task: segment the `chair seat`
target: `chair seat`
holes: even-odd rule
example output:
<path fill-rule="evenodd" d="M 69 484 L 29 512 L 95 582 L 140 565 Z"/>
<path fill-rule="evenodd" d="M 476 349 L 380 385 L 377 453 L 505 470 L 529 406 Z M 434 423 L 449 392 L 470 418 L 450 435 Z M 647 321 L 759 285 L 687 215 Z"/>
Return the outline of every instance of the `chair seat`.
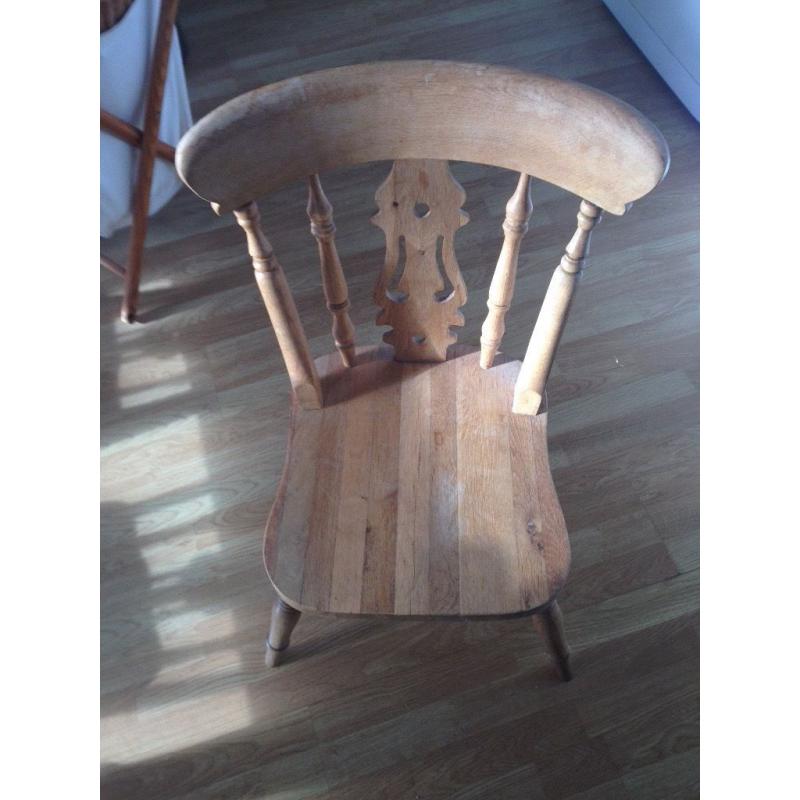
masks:
<path fill-rule="evenodd" d="M 511 413 L 513 387 L 521 362 L 511 360 L 482 371 L 477 350 L 452 346 L 448 360 L 437 364 L 393 362 L 391 347 L 360 348 L 355 367 L 345 368 L 336 352 L 316 360 L 326 402 L 322 410 L 293 409 L 285 468 L 265 534 L 265 562 L 270 579 L 281 597 L 297 609 L 340 613 L 439 616 L 509 615 L 529 612 L 548 604 L 563 584 L 569 567 L 570 549 L 564 520 L 551 477 L 546 442 L 546 412 L 530 417 Z"/>

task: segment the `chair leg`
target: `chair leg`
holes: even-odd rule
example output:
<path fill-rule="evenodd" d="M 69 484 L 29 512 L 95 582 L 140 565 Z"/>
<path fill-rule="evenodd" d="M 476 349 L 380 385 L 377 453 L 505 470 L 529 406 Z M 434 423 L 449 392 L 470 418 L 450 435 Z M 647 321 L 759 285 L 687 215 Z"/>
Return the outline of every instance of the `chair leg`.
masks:
<path fill-rule="evenodd" d="M 124 278 L 123 299 L 120 314 L 122 321 L 130 324 L 136 320 L 139 292 L 139 286 L 143 256 L 144 241 L 146 233 L 147 220 L 140 221 L 140 214 L 137 214 L 134 218 L 131 234 L 131 242 Z"/>
<path fill-rule="evenodd" d="M 279 598 L 273 603 L 270 629 L 266 644 L 265 662 L 267 666 L 274 667 L 280 665 L 284 653 L 289 645 L 291 634 L 302 613 Z"/>
<path fill-rule="evenodd" d="M 535 625 L 543 639 L 555 662 L 562 680 L 569 681 L 573 677 L 569 662 L 570 652 L 564 634 L 562 615 L 558 603 L 554 600 L 549 607 L 539 614 L 535 615 L 533 619 Z"/>

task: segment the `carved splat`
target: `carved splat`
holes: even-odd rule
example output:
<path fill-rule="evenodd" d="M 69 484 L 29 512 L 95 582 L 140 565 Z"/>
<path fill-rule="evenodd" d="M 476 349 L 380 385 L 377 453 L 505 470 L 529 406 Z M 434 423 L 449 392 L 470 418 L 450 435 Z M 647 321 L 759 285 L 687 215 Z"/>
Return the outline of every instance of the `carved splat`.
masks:
<path fill-rule="evenodd" d="M 454 233 L 469 221 L 468 215 L 461 209 L 466 197 L 464 190 L 451 174 L 447 160 L 397 160 L 376 194 L 377 214 L 370 220 L 384 231 L 386 239 L 385 262 L 374 291 L 374 300 L 381 309 L 375 324 L 391 326 L 382 339 L 393 346 L 397 361 L 445 361 L 448 346 L 457 341 L 450 328 L 464 325 L 463 315 L 459 309 L 466 303 L 467 295 L 454 250 Z"/>

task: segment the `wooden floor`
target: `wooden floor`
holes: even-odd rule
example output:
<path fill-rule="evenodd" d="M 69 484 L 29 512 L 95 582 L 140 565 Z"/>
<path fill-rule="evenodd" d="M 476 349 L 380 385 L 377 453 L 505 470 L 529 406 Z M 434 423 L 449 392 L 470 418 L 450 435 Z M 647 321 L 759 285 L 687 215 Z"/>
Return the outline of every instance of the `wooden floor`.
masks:
<path fill-rule="evenodd" d="M 549 427 L 554 477 L 571 533 L 574 566 L 561 602 L 576 678 L 561 685 L 528 619 L 485 623 L 376 621 L 302 617 L 286 664 L 270 673 L 261 664 L 272 594 L 261 565 L 262 530 L 281 469 L 289 412 L 288 385 L 236 226 L 184 191 L 151 221 L 142 287 L 140 324 L 125 326 L 117 320 L 122 286 L 112 274 L 101 277 L 102 403 L 102 778 L 104 798 L 409 798 L 547 798 L 697 798 L 698 792 L 698 127 L 598 0 L 397 2 L 184 2 L 180 15 L 191 96 L 196 117 L 243 90 L 304 71 L 364 60 L 416 57 L 494 62 L 579 79 L 631 102 L 661 127 L 673 154 L 666 182 L 622 218 L 607 217 L 594 234 L 593 252 L 551 382 Z M 378 342 L 370 296 L 382 258 L 382 233 L 369 224 L 375 190 L 389 167 L 383 163 L 329 176 L 324 185 L 335 209 L 340 252 L 350 284 L 359 344 Z M 489 281 L 499 248 L 504 204 L 516 185 L 514 174 L 456 163 L 471 220 L 455 242 L 470 296 L 460 342 L 477 345 Z M 504 351 L 521 357 L 542 293 L 574 227 L 577 199 L 538 182 Z M 332 348 L 301 184 L 262 202 L 263 220 L 298 300 L 315 356 Z M 124 258 L 126 231 L 107 244 L 109 256 Z"/>

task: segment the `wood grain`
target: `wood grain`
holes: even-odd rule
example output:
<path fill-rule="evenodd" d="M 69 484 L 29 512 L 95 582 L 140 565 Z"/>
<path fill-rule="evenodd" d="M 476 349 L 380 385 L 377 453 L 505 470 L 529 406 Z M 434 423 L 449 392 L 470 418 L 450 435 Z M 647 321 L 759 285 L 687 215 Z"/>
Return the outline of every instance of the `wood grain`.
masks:
<path fill-rule="evenodd" d="M 382 339 L 393 346 L 395 359 L 402 361 L 445 361 L 448 346 L 457 341 L 451 327 L 464 326 L 464 316 L 459 310 L 467 301 L 467 293 L 456 257 L 454 242 L 456 231 L 468 222 L 468 217 L 461 208 L 466 197 L 463 189 L 453 177 L 446 161 L 430 160 L 402 160 L 394 162 L 388 176 L 376 193 L 375 199 L 379 212 L 370 220 L 385 233 L 386 245 L 385 261 L 374 290 L 374 300 L 381 310 L 375 323 L 392 327 Z"/>
<path fill-rule="evenodd" d="M 548 466 L 545 413 L 532 417 L 509 414 L 509 404 L 520 362 L 500 363 L 490 370 L 480 369 L 478 352 L 459 346 L 451 349 L 449 360 L 439 364 L 402 364 L 393 359 L 391 348 L 359 349 L 356 364 L 346 369 L 332 354 L 316 360 L 326 399 L 322 411 L 293 409 L 286 466 L 265 535 L 265 561 L 271 581 L 285 601 L 299 610 L 364 614 L 501 616 L 528 612 L 547 605 L 563 585 L 569 566 L 569 541 Z M 384 403 L 399 425 L 387 425 L 382 415 Z M 388 584 L 375 591 L 378 578 Z"/>
<path fill-rule="evenodd" d="M 615 214 L 623 214 L 627 206 L 651 190 L 663 177 L 669 165 L 669 153 L 661 133 L 633 108 L 589 87 L 547 76 L 480 64 L 412 60 L 353 65 L 294 77 L 233 99 L 198 122 L 179 142 L 175 162 L 182 179 L 200 196 L 226 212 L 257 199 L 291 181 L 334 168 L 379 160 L 418 159 L 458 160 L 499 166 L 549 181 Z"/>

